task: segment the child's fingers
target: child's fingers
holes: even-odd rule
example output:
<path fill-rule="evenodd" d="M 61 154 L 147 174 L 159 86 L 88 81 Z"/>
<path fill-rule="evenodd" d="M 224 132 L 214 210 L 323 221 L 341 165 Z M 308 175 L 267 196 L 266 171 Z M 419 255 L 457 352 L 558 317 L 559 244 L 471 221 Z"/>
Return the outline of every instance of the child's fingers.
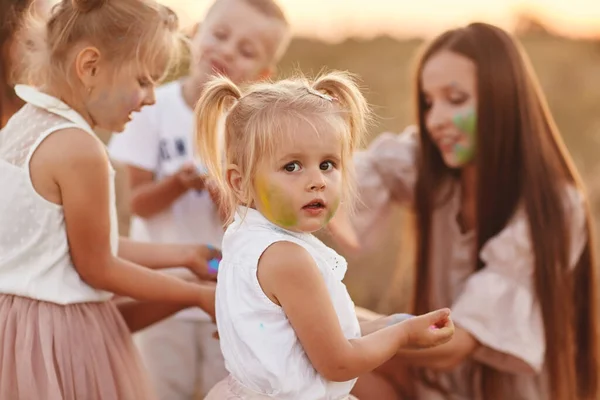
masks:
<path fill-rule="evenodd" d="M 455 330 L 454 327 L 445 327 L 441 328 L 438 328 L 430 330 L 430 335 L 432 335 L 433 341 L 438 343 L 441 342 L 449 340 L 454 334 Z"/>
<path fill-rule="evenodd" d="M 450 309 L 446 308 L 438 310 L 423 315 L 426 323 L 427 321 L 428 326 L 434 326 L 439 328 L 445 326 L 447 322 L 445 321 L 449 321 L 450 313 Z"/>
<path fill-rule="evenodd" d="M 221 250 L 218 249 L 211 245 L 206 245 L 206 247 L 209 251 L 208 255 L 208 259 L 221 259 L 222 257 L 222 255 Z"/>

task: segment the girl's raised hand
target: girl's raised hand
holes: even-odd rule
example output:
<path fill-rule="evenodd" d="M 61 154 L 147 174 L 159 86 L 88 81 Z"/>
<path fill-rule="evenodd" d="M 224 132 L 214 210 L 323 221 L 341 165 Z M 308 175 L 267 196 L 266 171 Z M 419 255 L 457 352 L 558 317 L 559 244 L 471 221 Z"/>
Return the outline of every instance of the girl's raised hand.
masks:
<path fill-rule="evenodd" d="M 450 309 L 445 308 L 422 315 L 410 318 L 400 323 L 406 328 L 408 337 L 406 349 L 420 349 L 432 347 L 440 345 L 449 341 L 454 334 L 455 328 L 450 315 L 451 313 Z"/>

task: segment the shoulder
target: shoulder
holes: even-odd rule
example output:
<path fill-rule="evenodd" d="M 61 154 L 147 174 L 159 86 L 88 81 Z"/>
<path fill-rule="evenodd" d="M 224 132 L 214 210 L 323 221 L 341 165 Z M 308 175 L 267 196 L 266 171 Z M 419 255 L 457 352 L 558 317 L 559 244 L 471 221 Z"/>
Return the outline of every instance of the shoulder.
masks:
<path fill-rule="evenodd" d="M 290 241 L 281 239 L 269 245 L 264 251 L 259 261 L 259 267 L 271 270 L 280 270 L 282 266 L 288 271 L 300 270 L 305 267 L 316 264 L 311 254 L 302 246 L 297 243 Z"/>
<path fill-rule="evenodd" d="M 54 156 L 58 162 L 59 170 L 69 170 L 75 172 L 82 168 L 88 168 L 107 167 L 109 162 L 105 147 L 100 140 L 84 130 L 77 128 L 68 128 L 58 130 L 43 141 L 38 150 Z"/>
<path fill-rule="evenodd" d="M 307 288 L 316 287 L 322 280 L 322 276 L 314 259 L 305 248 L 296 243 L 287 241 L 278 241 L 267 247 L 259 259 L 258 264 L 257 276 L 262 289 L 267 296 L 278 305 L 281 305 L 278 298 L 284 294 L 287 296 L 301 288 Z"/>

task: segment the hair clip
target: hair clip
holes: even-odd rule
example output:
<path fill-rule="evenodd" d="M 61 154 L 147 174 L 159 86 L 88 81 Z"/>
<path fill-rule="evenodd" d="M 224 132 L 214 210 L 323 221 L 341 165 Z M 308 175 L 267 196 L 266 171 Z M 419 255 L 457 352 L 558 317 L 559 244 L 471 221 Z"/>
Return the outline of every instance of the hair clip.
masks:
<path fill-rule="evenodd" d="M 332 102 L 336 100 L 338 100 L 337 99 L 333 97 L 316 90 L 311 88 L 306 88 L 309 94 L 312 94 L 322 98 L 328 101 Z"/>

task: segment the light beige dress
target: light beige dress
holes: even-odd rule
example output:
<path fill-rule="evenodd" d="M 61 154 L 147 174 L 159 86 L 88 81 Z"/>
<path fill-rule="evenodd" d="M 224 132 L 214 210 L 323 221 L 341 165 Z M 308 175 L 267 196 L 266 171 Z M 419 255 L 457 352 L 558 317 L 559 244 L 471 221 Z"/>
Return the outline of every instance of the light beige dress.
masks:
<path fill-rule="evenodd" d="M 455 323 L 475 337 L 480 345 L 471 358 L 505 373 L 504 384 L 509 390 L 511 400 L 533 400 L 546 398 L 545 369 L 545 355 L 546 347 L 541 309 L 537 303 L 533 283 L 534 262 L 526 215 L 522 210 L 518 210 L 504 229 L 484 245 L 479 255 L 486 265 L 479 271 L 474 270 L 473 250 L 476 245 L 474 232 L 462 233 L 457 221 L 460 205 L 460 195 L 457 183 L 452 183 L 452 196 L 434 211 L 431 248 L 432 287 L 430 303 L 432 308 L 451 307 Z M 380 221 L 386 219 L 393 202 L 410 202 L 413 197 L 413 187 L 416 179 L 415 156 L 418 149 L 418 137 L 414 128 L 409 128 L 400 135 L 388 133 L 381 134 L 367 149 L 355 156 L 361 204 L 352 222 L 366 247 L 371 245 L 369 238 L 374 237 Z M 570 263 L 573 267 L 579 258 L 587 240 L 583 195 L 569 186 L 564 190 L 572 232 Z M 474 398 L 469 395 L 470 381 L 467 375 L 472 360 L 468 360 L 451 372 L 442 374 L 442 381 L 449 390 L 451 399 Z M 444 399 L 439 393 L 420 387 L 419 399 Z M 475 398 L 486 398 L 480 395 Z"/>

